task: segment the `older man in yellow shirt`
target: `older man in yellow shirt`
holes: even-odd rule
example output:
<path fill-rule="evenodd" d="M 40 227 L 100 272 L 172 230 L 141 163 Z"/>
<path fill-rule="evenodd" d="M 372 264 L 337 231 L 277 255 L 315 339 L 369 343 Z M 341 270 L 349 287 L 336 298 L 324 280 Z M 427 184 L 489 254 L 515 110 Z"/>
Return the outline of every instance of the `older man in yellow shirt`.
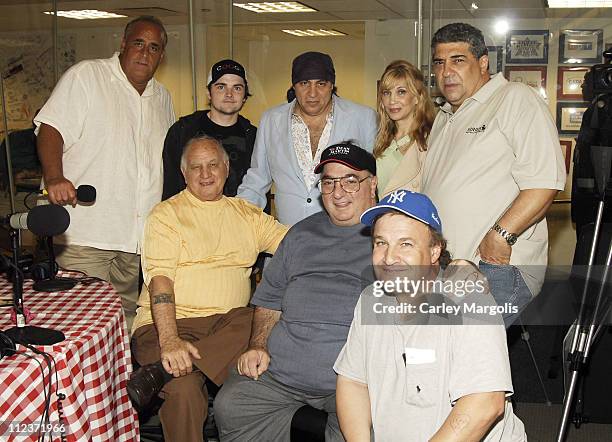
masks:
<path fill-rule="evenodd" d="M 152 209 L 145 227 L 142 262 L 145 284 L 138 302 L 139 306 L 133 328 L 133 349 L 136 360 L 143 365 L 161 360 L 164 370 L 175 377 L 161 390 L 160 396 L 165 400 L 159 412 L 166 441 L 201 441 L 203 425 L 207 412 L 206 376 L 217 385 L 223 384 L 229 368 L 235 364 L 239 355 L 246 350 L 251 330 L 252 308 L 246 307 L 250 298 L 250 280 L 251 268 L 260 252 L 274 253 L 288 229 L 255 206 L 241 199 L 223 196 L 223 188 L 229 172 L 229 159 L 218 140 L 206 136 L 191 139 L 185 147 L 180 167 L 188 188 Z"/>

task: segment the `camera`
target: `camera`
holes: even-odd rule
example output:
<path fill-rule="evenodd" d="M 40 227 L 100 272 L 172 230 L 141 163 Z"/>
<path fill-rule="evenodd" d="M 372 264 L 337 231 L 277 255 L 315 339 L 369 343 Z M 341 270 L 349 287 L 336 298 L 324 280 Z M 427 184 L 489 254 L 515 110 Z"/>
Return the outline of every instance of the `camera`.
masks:
<path fill-rule="evenodd" d="M 607 50 L 602 54 L 605 60 L 605 64 L 599 64 L 592 66 L 591 70 L 585 75 L 583 93 L 586 93 L 584 98 L 589 101 L 595 96 L 606 94 L 612 94 L 612 63 L 612 50 Z"/>
<path fill-rule="evenodd" d="M 603 94 L 612 93 L 612 65 L 608 64 L 599 64 L 593 66 L 591 70 L 591 74 L 590 78 L 592 83 L 592 90 L 595 95 Z"/>
<path fill-rule="evenodd" d="M 128 395 L 135 409 L 139 412 L 143 410 L 150 404 L 153 399 L 161 390 L 166 383 L 173 379 L 173 376 L 167 372 L 163 367 L 161 361 L 155 363 L 142 366 L 135 371 L 127 383 L 127 387 Z"/>

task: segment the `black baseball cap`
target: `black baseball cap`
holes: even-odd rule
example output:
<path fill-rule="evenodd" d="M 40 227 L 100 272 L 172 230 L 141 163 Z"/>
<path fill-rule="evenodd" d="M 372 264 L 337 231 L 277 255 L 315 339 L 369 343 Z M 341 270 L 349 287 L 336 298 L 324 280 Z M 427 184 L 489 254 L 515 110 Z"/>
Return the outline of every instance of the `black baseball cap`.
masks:
<path fill-rule="evenodd" d="M 232 74 L 237 75 L 244 79 L 246 87 L 247 81 L 246 72 L 243 66 L 239 63 L 233 60 L 229 59 L 219 61 L 212 66 L 208 76 L 207 86 L 208 86 L 217 81 L 221 77 L 226 74 Z"/>
<path fill-rule="evenodd" d="M 320 173 L 326 163 L 334 162 L 342 164 L 354 170 L 369 170 L 375 177 L 376 173 L 376 161 L 372 154 L 351 142 L 342 142 L 328 147 L 322 152 L 320 161 L 313 172 Z"/>

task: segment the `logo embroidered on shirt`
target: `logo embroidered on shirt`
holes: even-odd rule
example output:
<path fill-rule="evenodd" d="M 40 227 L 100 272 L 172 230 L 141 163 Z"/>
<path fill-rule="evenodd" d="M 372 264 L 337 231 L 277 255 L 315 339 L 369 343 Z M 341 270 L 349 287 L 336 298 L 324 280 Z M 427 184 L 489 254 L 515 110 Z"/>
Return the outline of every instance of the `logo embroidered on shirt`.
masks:
<path fill-rule="evenodd" d="M 485 123 L 481 126 L 477 127 L 470 127 L 466 130 L 466 134 L 470 134 L 481 133 L 485 131 L 486 127 Z"/>

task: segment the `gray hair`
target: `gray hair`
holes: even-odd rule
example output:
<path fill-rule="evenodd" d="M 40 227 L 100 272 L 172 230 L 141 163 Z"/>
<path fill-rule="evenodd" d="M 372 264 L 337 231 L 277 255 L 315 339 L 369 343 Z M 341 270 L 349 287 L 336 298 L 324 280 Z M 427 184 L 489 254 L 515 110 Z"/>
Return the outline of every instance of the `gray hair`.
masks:
<path fill-rule="evenodd" d="M 181 171 L 185 172 L 187 165 L 187 158 L 189 151 L 194 145 L 199 144 L 203 142 L 209 142 L 215 145 L 216 148 L 221 152 L 224 162 L 229 162 L 229 156 L 227 152 L 221 143 L 217 138 L 212 137 L 208 135 L 199 135 L 192 138 L 185 144 L 181 157 L 180 164 Z"/>
<path fill-rule="evenodd" d="M 435 49 L 437 44 L 448 43 L 457 43 L 459 42 L 468 43 L 470 52 L 479 60 L 484 55 L 488 55 L 488 51 L 483 34 L 479 29 L 471 25 L 464 23 L 452 23 L 447 25 L 446 25 L 436 31 L 432 39 L 431 45 L 432 53 Z"/>
<path fill-rule="evenodd" d="M 144 15 L 136 18 L 130 21 L 126 26 L 124 32 L 124 40 L 128 41 L 127 40 L 128 35 L 132 32 L 136 24 L 143 22 L 155 25 L 160 29 L 162 36 L 162 42 L 163 48 L 165 48 L 168 40 L 167 33 L 163 24 L 159 18 L 149 15 Z"/>

